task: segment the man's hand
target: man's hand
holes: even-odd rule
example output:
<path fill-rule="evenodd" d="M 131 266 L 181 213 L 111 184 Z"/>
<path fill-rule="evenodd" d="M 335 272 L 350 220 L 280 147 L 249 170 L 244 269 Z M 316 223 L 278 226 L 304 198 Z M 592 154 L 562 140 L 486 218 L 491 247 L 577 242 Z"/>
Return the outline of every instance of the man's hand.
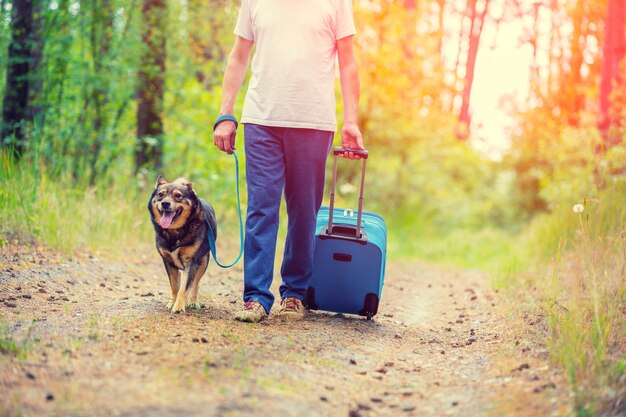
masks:
<path fill-rule="evenodd" d="M 232 154 L 232 150 L 235 150 L 236 124 L 230 120 L 226 120 L 219 123 L 215 129 L 214 134 L 214 143 L 216 147 L 220 150 L 229 154 Z"/>
<path fill-rule="evenodd" d="M 342 146 L 345 148 L 360 149 L 364 149 L 362 135 L 357 125 L 355 124 L 345 124 L 341 132 L 342 136 Z M 345 152 L 341 157 L 357 160 L 361 159 L 361 156 L 356 155 L 352 152 Z"/>

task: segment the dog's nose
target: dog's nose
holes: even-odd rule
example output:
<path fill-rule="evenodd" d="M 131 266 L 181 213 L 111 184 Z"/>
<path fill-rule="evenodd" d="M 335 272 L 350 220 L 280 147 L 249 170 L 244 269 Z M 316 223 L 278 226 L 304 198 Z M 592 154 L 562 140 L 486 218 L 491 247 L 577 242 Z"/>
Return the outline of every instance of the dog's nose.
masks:
<path fill-rule="evenodd" d="M 164 209 L 168 209 L 171 205 L 172 204 L 168 201 L 163 201 L 161 204 L 162 208 Z"/>

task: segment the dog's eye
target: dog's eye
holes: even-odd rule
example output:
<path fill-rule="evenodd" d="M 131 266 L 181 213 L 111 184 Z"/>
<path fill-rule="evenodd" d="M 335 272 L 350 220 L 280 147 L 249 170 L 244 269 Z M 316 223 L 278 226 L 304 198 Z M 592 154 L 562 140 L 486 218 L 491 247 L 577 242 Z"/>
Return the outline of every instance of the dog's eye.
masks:
<path fill-rule="evenodd" d="M 182 194 L 174 194 L 173 197 L 178 200 L 182 198 Z"/>
<path fill-rule="evenodd" d="M 165 192 L 160 192 L 159 194 L 158 192 L 158 197 L 161 198 L 163 198 L 165 196 Z"/>

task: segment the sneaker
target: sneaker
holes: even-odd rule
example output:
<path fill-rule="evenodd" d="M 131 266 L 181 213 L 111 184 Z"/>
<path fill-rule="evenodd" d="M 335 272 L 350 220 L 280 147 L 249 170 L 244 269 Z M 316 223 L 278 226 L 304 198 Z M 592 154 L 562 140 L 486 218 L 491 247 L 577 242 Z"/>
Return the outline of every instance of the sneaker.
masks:
<path fill-rule="evenodd" d="M 259 303 L 255 301 L 249 301 L 244 304 L 244 308 L 235 314 L 235 320 L 245 322 L 256 323 L 261 321 L 267 317 L 268 315 L 263 306 Z"/>
<path fill-rule="evenodd" d="M 278 314 L 281 317 L 293 319 L 301 319 L 304 317 L 305 309 L 301 300 L 297 298 L 293 297 L 287 297 L 282 300 Z"/>

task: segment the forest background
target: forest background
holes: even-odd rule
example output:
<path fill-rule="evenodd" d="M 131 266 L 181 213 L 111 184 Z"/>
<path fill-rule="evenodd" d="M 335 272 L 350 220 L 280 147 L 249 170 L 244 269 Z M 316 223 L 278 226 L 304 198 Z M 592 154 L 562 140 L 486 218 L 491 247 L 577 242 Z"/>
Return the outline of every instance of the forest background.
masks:
<path fill-rule="evenodd" d="M 367 173 L 366 209 L 383 214 L 389 225 L 389 256 L 455 264 L 491 272 L 495 286 L 514 298 L 511 317 L 532 317 L 538 324 L 527 330 L 569 374 L 577 415 L 595 415 L 620 406 L 626 398 L 626 255 L 624 223 L 626 194 L 626 148 L 623 125 L 626 116 L 625 7 L 624 0 L 353 0 L 358 33 L 355 37 L 362 89 L 358 121 L 372 156 Z M 231 158 L 214 149 L 211 127 L 220 106 L 221 79 L 231 45 L 240 2 L 225 0 L 0 0 L 0 98 L 2 102 L 0 173 L 0 244 L 41 244 L 69 253 L 86 250 L 115 257 L 152 247 L 151 228 L 145 206 L 159 171 L 169 179 L 183 175 L 195 182 L 198 193 L 213 202 L 224 230 L 221 246 L 225 257 L 236 252 L 235 181 Z M 529 51 L 527 90 L 523 97 L 502 96 L 500 107 L 513 121 L 500 137 L 483 137 L 480 132 L 490 121 L 472 122 L 473 103 L 481 100 L 474 79 L 482 55 L 498 46 L 500 36 L 512 25 L 520 28 L 515 47 Z M 351 206 L 356 199 L 357 166 L 344 163 L 339 197 L 343 206 Z M 496 142 L 498 152 L 488 150 Z"/>

